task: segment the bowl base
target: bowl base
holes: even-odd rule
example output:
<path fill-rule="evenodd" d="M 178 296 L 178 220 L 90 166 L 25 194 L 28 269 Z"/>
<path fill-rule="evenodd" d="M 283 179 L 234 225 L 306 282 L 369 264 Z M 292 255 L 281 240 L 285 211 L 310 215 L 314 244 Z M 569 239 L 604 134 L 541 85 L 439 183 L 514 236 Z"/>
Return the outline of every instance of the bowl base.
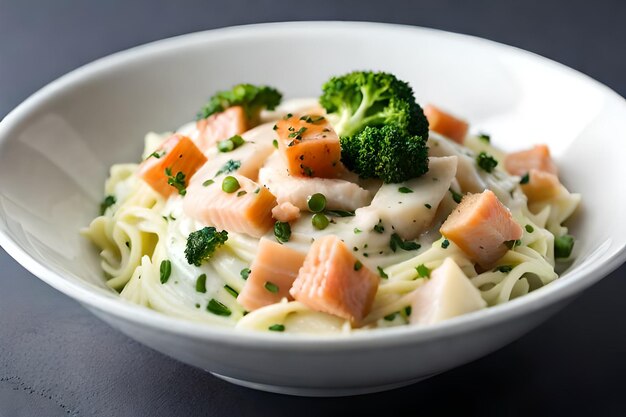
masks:
<path fill-rule="evenodd" d="M 211 374 L 221 379 L 233 384 L 257 390 L 287 395 L 309 397 L 338 397 L 360 395 L 386 391 L 410 385 L 428 378 L 436 374 L 430 375 L 410 380 L 388 384 L 362 387 L 328 388 L 298 387 L 264 384 L 230 377 L 211 372 Z"/>

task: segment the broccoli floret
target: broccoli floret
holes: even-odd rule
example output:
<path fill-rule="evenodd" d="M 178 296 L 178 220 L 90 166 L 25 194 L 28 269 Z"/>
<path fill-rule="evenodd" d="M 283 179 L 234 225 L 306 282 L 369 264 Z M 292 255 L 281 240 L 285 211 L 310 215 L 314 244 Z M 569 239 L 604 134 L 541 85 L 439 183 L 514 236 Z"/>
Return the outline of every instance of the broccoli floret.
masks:
<path fill-rule="evenodd" d="M 378 128 L 366 126 L 362 131 L 351 137 L 341 137 L 342 159 L 347 168 L 358 173 L 363 178 L 379 178 L 388 183 L 396 183 L 420 176 L 428 171 L 428 150 L 423 139 L 419 136 L 412 136 L 394 126 L 385 126 Z"/>
<path fill-rule="evenodd" d="M 380 178 L 387 182 L 401 182 L 422 175 L 428 171 L 428 156 L 426 144 L 429 125 L 421 107 L 416 103 L 411 87 L 391 74 L 380 72 L 355 72 L 339 77 L 333 77 L 324 85 L 320 103 L 326 110 L 341 141 L 342 162 L 350 169 L 364 178 Z"/>
<path fill-rule="evenodd" d="M 215 227 L 204 227 L 204 228 L 191 233 L 188 237 L 185 252 L 185 256 L 189 264 L 199 266 L 203 260 L 207 259 L 222 245 L 228 240 L 228 231 L 223 231 L 219 232 Z"/>
<path fill-rule="evenodd" d="M 240 84 L 235 86 L 230 90 L 218 92 L 211 97 L 208 102 L 200 111 L 197 116 L 198 120 L 209 117 L 213 114 L 221 112 L 232 106 L 242 106 L 244 109 L 248 118 L 252 120 L 258 119 L 260 111 L 264 108 L 272 110 L 282 101 L 282 94 L 277 90 L 268 86 L 257 86 L 250 84 Z"/>
<path fill-rule="evenodd" d="M 410 134 L 428 138 L 428 122 L 420 106 L 416 103 L 412 89 L 406 82 L 399 80 L 392 74 L 382 72 L 356 71 L 343 76 L 332 78 L 324 84 L 320 103 L 328 113 L 335 116 L 334 128 L 339 136 L 351 136 L 359 132 L 366 126 L 376 127 L 386 125 L 394 125 Z"/>

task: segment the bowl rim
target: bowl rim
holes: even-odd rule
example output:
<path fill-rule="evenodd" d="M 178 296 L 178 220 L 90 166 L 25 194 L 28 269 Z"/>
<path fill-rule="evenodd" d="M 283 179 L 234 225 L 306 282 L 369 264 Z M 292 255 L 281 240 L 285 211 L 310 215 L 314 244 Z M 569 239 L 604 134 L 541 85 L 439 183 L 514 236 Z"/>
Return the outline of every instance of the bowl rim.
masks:
<path fill-rule="evenodd" d="M 222 344 L 261 348 L 266 347 L 290 350 L 296 347 L 307 350 L 352 349 L 359 346 L 368 348 L 415 343 L 430 339 L 437 339 L 497 324 L 548 307 L 573 296 L 610 273 L 626 261 L 626 244 L 612 250 L 602 263 L 598 262 L 592 267 L 579 267 L 567 272 L 567 279 L 559 279 L 544 287 L 506 303 L 467 314 L 427 327 L 405 326 L 370 330 L 348 334 L 318 335 L 283 334 L 272 332 L 241 331 L 230 327 L 194 322 L 170 316 L 127 301 L 121 298 L 108 296 L 72 282 L 37 261 L 10 238 L 4 229 L 0 226 L 0 244 L 8 254 L 30 272 L 54 288 L 76 300 L 89 309 L 95 309 L 118 319 L 174 334 Z M 9 140 L 11 131 L 27 119 L 41 106 L 67 88 L 86 83 L 102 74 L 128 64 L 181 47 L 187 47 L 197 44 L 219 43 L 226 39 L 246 38 L 251 34 L 270 36 L 272 32 L 309 31 L 331 27 L 340 30 L 362 30 L 404 33 L 419 32 L 452 38 L 486 47 L 511 51 L 581 78 L 610 97 L 618 98 L 626 111 L 626 100 L 607 86 L 578 71 L 532 52 L 483 38 L 425 27 L 384 23 L 345 21 L 310 21 L 306 22 L 278 22 L 235 26 L 190 33 L 164 39 L 137 46 L 103 57 L 77 68 L 44 86 L 26 99 L 0 121 L 0 143 Z M 603 244 L 612 245 L 610 239 Z"/>

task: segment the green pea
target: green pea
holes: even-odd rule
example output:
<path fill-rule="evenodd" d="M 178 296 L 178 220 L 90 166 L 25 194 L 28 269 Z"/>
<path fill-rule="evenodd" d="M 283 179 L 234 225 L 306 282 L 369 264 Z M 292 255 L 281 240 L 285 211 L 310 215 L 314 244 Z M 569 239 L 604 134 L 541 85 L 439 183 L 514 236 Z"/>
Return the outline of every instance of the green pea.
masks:
<path fill-rule="evenodd" d="M 326 198 L 324 195 L 320 193 L 316 193 L 309 197 L 308 202 L 308 206 L 311 212 L 318 213 L 323 212 L 326 206 Z"/>
<path fill-rule="evenodd" d="M 319 230 L 322 230 L 326 228 L 329 224 L 329 220 L 325 215 L 320 213 L 316 213 L 312 218 L 312 223 L 315 228 Z"/>
<path fill-rule="evenodd" d="M 222 190 L 225 192 L 229 193 L 233 193 L 239 189 L 240 185 L 238 181 L 235 177 L 231 176 L 226 176 L 228 177 L 225 177 L 222 183 Z"/>

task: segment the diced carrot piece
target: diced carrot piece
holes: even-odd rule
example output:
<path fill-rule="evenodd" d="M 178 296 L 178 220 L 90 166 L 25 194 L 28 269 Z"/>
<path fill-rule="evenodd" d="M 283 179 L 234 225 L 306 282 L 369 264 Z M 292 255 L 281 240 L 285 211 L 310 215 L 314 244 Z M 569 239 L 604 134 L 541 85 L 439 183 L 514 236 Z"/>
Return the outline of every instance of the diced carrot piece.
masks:
<path fill-rule="evenodd" d="M 357 325 L 370 311 L 379 284 L 379 276 L 360 263 L 340 238 L 331 234 L 315 240 L 308 253 L 290 292 L 294 299 L 306 305 L 314 310 L 331 314 L 350 320 Z"/>
<path fill-rule="evenodd" d="M 557 196 L 560 191 L 560 182 L 557 176 L 551 173 L 546 172 L 534 169 L 531 169 L 528 174 L 528 182 L 521 185 L 522 190 L 527 197 L 530 203 L 546 200 Z"/>
<path fill-rule="evenodd" d="M 199 132 L 198 145 L 203 152 L 206 152 L 214 146 L 218 141 L 230 138 L 235 135 L 239 135 L 253 127 L 252 121 L 249 120 L 242 106 L 233 106 L 219 113 L 214 114 L 207 118 L 199 120 L 196 125 Z"/>
<path fill-rule="evenodd" d="M 465 121 L 432 105 L 426 105 L 423 110 L 428 120 L 430 130 L 434 131 L 462 145 L 466 136 L 470 125 Z"/>
<path fill-rule="evenodd" d="M 340 159 L 341 153 L 339 138 L 325 117 L 316 115 L 305 115 L 300 117 L 293 116 L 279 120 L 276 125 L 276 130 L 278 137 L 279 150 L 291 175 L 295 176 L 333 178 L 337 177 L 341 169 Z"/>
<path fill-rule="evenodd" d="M 550 155 L 549 148 L 545 145 L 535 145 L 532 149 L 511 153 L 507 155 L 504 161 L 505 168 L 510 174 L 515 175 L 522 176 L 529 172 L 532 169 L 534 169 L 556 175 L 558 175 L 557 168 Z"/>
<path fill-rule="evenodd" d="M 268 189 L 241 175 L 231 174 L 238 181 L 240 188 L 230 193 L 222 189 L 223 176 L 218 177 L 211 183 L 200 181 L 194 181 L 187 190 L 187 194 L 183 203 L 184 212 L 192 218 L 226 231 L 246 234 L 258 238 L 262 236 L 273 226 L 272 209 L 276 204 L 276 198 Z"/>
<path fill-rule="evenodd" d="M 504 242 L 520 239 L 523 232 L 521 226 L 515 222 L 508 208 L 503 205 L 492 191 L 486 189 L 482 194 L 467 194 L 458 206 L 449 216 L 440 228 L 442 235 L 456 244 L 467 254 L 483 268 L 489 268 L 509 250 Z"/>
<path fill-rule="evenodd" d="M 180 172 L 185 175 L 184 180 L 186 185 L 195 173 L 207 160 L 203 153 L 199 150 L 190 138 L 176 133 L 166 140 L 152 155 L 142 162 L 138 170 L 138 175 L 156 191 L 165 197 L 168 197 L 178 191 L 174 186 L 168 184 L 168 175 L 165 170 L 171 171 L 171 175 L 175 176 Z"/>
<path fill-rule="evenodd" d="M 286 201 L 279 204 L 272 209 L 272 214 L 275 219 L 282 222 L 290 222 L 296 220 L 300 217 L 300 209 L 290 202 Z"/>
<path fill-rule="evenodd" d="M 293 300 L 289 292 L 301 266 L 303 265 L 305 254 L 266 238 L 262 238 L 259 243 L 258 250 L 250 269 L 250 273 L 243 289 L 236 300 L 247 310 L 251 311 L 278 302 L 284 298 Z"/>

